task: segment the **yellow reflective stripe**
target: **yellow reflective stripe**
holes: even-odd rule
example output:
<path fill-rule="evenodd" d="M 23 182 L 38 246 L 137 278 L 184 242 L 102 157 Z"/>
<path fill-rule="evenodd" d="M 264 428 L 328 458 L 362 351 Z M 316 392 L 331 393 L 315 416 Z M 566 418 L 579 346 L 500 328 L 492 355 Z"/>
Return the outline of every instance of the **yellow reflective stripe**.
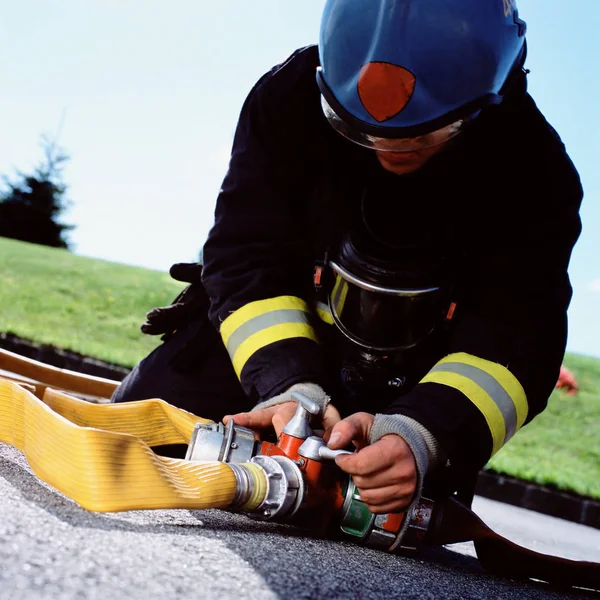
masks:
<path fill-rule="evenodd" d="M 469 378 L 450 372 L 439 371 L 428 373 L 419 383 L 437 383 L 456 389 L 465 395 L 480 411 L 485 419 L 492 436 L 493 445 L 492 456 L 501 448 L 504 443 L 506 431 L 504 419 L 500 410 L 492 398 L 478 385 Z"/>
<path fill-rule="evenodd" d="M 245 305 L 227 317 L 221 325 L 220 331 L 223 341 L 226 346 L 232 333 L 249 320 L 269 312 L 290 309 L 294 309 L 309 313 L 310 310 L 306 302 L 300 298 L 292 296 L 282 296 L 273 298 L 251 302 Z"/>
<path fill-rule="evenodd" d="M 461 362 L 478 368 L 486 372 L 497 381 L 511 398 L 515 406 L 517 418 L 516 430 L 520 429 L 526 420 L 528 413 L 528 404 L 526 394 L 522 386 L 516 377 L 505 367 L 497 363 L 466 353 L 454 353 L 446 357 L 437 363 L 438 365 L 448 362 Z"/>
<path fill-rule="evenodd" d="M 339 300 L 336 305 L 336 310 L 338 315 L 341 315 L 345 304 L 348 291 L 349 287 L 348 282 L 344 281 L 342 285 L 342 288 Z"/>
<path fill-rule="evenodd" d="M 277 325 L 297 323 L 308 325 L 309 323 L 308 313 L 294 309 L 287 309 L 283 310 L 275 310 L 255 317 L 244 323 L 230 335 L 226 347 L 230 357 L 233 357 L 241 344 L 255 334 Z"/>
<path fill-rule="evenodd" d="M 316 333 L 309 322 L 310 309 L 307 303 L 300 298 L 292 296 L 281 296 L 273 298 L 252 302 L 240 308 L 223 321 L 221 328 L 221 335 L 229 353 L 235 370 L 239 378 L 248 359 L 257 351 L 277 341 L 298 337 L 302 337 L 317 341 Z"/>
<path fill-rule="evenodd" d="M 331 293 L 331 298 L 335 300 L 336 297 L 338 293 L 338 289 L 340 285 L 343 280 L 339 273 L 336 277 L 335 283 Z"/>
<path fill-rule="evenodd" d="M 244 366 L 250 357 L 257 351 L 268 345 L 281 340 L 299 337 L 303 337 L 318 342 L 314 329 L 309 325 L 305 323 L 282 323 L 265 329 L 252 335 L 239 345 L 231 358 L 235 370 L 239 378 Z"/>
<path fill-rule="evenodd" d="M 335 313 L 339 318 L 343 310 L 347 295 L 348 291 L 348 283 L 339 275 L 337 275 L 335 284 L 331 294 L 331 300 Z"/>
<path fill-rule="evenodd" d="M 464 394 L 480 411 L 486 420 L 492 436 L 493 444 L 492 455 L 500 449 L 523 424 L 527 416 L 528 408 L 526 395 L 521 385 L 511 372 L 501 365 L 466 353 L 456 353 L 447 356 L 438 362 L 421 381 L 421 383 L 433 382 L 453 387 Z"/>
<path fill-rule="evenodd" d="M 333 325 L 334 321 L 330 310 L 328 306 L 321 302 L 316 302 L 316 310 L 317 314 L 322 321 L 328 324 Z"/>

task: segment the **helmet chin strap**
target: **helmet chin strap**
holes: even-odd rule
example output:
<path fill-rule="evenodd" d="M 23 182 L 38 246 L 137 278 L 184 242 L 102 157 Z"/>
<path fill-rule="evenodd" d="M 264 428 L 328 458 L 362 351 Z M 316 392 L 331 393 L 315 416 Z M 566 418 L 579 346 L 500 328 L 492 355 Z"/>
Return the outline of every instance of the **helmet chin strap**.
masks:
<path fill-rule="evenodd" d="M 517 57 L 513 66 L 505 82 L 500 90 L 500 95 L 504 96 L 509 95 L 518 84 L 518 82 L 523 80 L 529 72 L 529 70 L 524 68 L 528 49 L 526 40 L 525 39 L 523 47 L 520 53 Z"/>

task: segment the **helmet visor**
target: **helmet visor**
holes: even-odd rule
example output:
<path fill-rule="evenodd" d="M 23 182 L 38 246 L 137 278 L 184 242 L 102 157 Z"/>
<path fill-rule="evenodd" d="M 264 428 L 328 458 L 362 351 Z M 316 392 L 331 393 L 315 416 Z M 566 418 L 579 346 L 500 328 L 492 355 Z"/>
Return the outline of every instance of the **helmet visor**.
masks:
<path fill-rule="evenodd" d="M 332 108 L 323 95 L 321 95 L 321 102 L 324 115 L 333 129 L 352 142 L 367 148 L 383 152 L 412 152 L 440 145 L 450 140 L 462 131 L 467 119 L 461 119 L 434 131 L 414 137 L 404 138 L 388 138 L 372 136 L 356 129 L 347 124 Z"/>
<path fill-rule="evenodd" d="M 329 262 L 336 276 L 336 282 L 328 296 L 329 311 L 335 324 L 344 335 L 358 345 L 373 351 L 394 351 L 407 349 L 414 346 L 430 334 L 441 320 L 441 293 L 438 287 L 414 289 L 384 287 L 364 280 L 348 271 L 336 262 Z"/>

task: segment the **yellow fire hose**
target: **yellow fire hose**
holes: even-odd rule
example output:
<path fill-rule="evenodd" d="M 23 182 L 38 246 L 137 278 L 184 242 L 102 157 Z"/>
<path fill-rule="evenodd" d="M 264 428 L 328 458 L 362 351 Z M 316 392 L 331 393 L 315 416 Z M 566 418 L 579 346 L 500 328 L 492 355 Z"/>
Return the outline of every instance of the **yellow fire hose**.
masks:
<path fill-rule="evenodd" d="M 207 421 L 156 399 L 129 403 L 100 405 L 90 403 L 50 389 L 46 390 L 43 401 L 14 381 L 0 379 L 0 440 L 23 452 L 36 476 L 45 481 L 88 510 L 103 512 L 142 509 L 177 508 L 197 509 L 230 507 L 236 497 L 236 479 L 232 466 L 222 462 L 197 463 L 155 455 L 150 445 L 188 443 L 195 424 Z M 263 471 L 257 465 L 243 465 L 253 482 L 253 494 L 243 506 L 244 510 L 254 509 L 264 499 L 267 484 Z"/>
<path fill-rule="evenodd" d="M 21 378 L 8 375 L 8 379 L 16 379 L 25 378 L 38 383 L 36 395 L 41 398 L 46 387 L 51 387 L 56 389 L 63 390 L 99 398 L 109 398 L 120 382 L 104 378 L 81 374 L 73 371 L 57 368 L 19 355 L 0 348 L 0 370 L 6 371 L 12 374 L 18 374 Z"/>

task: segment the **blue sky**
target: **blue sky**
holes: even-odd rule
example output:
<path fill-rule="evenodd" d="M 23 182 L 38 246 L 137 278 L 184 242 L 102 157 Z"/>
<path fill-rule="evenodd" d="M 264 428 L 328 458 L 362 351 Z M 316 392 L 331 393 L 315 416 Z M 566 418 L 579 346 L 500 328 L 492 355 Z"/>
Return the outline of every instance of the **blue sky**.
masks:
<path fill-rule="evenodd" d="M 194 260 L 212 223 L 216 195 L 227 166 L 233 133 L 243 100 L 257 78 L 300 46 L 316 42 L 323 0 L 226 0 L 219 2 L 137 0 L 90 2 L 71 0 L 30 0 L 4 4 L 0 26 L 0 174 L 30 169 L 41 159 L 40 134 L 54 135 L 63 121 L 59 142 L 72 157 L 64 173 L 73 205 L 64 220 L 77 226 L 71 236 L 76 253 L 165 271 L 174 262 Z M 599 38 L 600 4 L 597 0 L 578 0 L 576 6 L 563 0 L 519 0 L 520 15 L 528 24 L 529 58 L 529 89 L 541 110 L 558 131 L 580 173 L 586 194 L 582 210 L 584 230 L 572 256 L 571 268 L 574 296 L 570 311 L 569 351 L 600 357 L 600 171 L 596 166 L 600 152 L 600 115 L 595 105 L 600 94 Z"/>

